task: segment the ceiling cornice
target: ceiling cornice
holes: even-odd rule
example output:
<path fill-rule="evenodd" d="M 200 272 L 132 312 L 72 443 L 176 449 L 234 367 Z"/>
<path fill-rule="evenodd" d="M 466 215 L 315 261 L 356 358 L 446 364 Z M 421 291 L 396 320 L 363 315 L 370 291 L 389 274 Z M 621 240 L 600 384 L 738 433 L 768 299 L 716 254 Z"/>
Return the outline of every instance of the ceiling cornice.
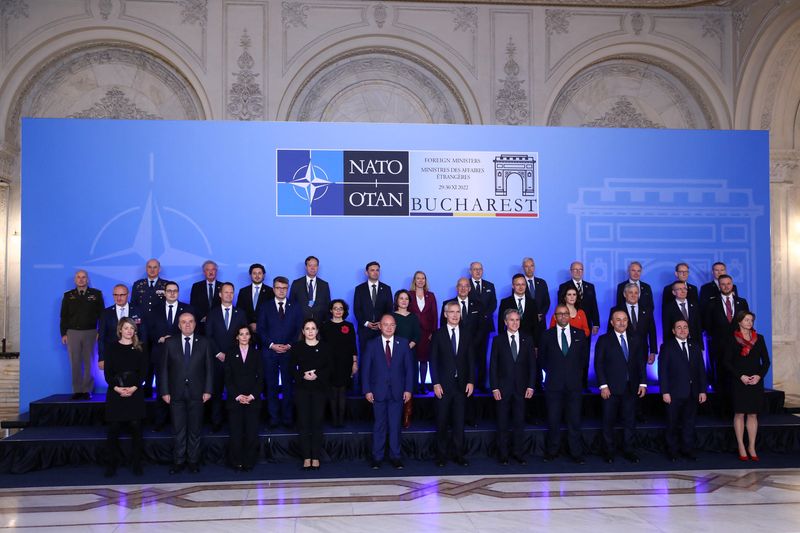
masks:
<path fill-rule="evenodd" d="M 460 0 L 456 2 L 445 0 L 394 0 L 395 2 L 422 3 L 437 3 L 462 4 L 540 6 L 555 7 L 577 7 L 641 9 L 670 9 L 703 6 L 715 6 L 719 7 L 730 6 L 733 0 Z"/>

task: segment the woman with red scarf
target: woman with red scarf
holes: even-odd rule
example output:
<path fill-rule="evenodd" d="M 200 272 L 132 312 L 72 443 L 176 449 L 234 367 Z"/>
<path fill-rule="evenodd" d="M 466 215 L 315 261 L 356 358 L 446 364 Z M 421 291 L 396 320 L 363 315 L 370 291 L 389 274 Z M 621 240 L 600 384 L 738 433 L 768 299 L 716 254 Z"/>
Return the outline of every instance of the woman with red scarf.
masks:
<path fill-rule="evenodd" d="M 759 461 L 755 448 L 758 425 L 757 414 L 762 408 L 764 387 L 762 381 L 770 366 L 770 362 L 765 341 L 762 335 L 758 335 L 753 327 L 755 315 L 748 311 L 739 311 L 733 320 L 737 326 L 728 344 L 725 356 L 725 360 L 728 371 L 732 377 L 732 388 L 731 392 L 734 411 L 734 428 L 738 446 L 739 457 L 741 461 Z M 743 439 L 746 426 L 748 436 L 748 446 L 746 450 Z"/>

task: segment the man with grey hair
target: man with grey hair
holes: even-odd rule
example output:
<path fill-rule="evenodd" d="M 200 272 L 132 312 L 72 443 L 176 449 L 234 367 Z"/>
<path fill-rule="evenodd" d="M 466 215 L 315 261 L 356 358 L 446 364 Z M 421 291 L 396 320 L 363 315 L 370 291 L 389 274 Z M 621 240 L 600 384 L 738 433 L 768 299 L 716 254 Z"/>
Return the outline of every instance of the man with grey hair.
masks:
<path fill-rule="evenodd" d="M 90 399 L 93 386 L 93 379 L 91 373 L 93 351 L 98 332 L 98 321 L 104 309 L 104 303 L 102 294 L 100 290 L 89 287 L 89 279 L 86 270 L 78 270 L 74 277 L 75 288 L 65 292 L 63 296 L 60 314 L 60 329 L 62 344 L 67 345 L 72 372 L 72 400 Z"/>
<path fill-rule="evenodd" d="M 203 263 L 202 268 L 205 279 L 197 282 L 192 285 L 190 296 L 190 303 L 197 321 L 197 332 L 201 334 L 204 333 L 204 327 L 209 310 L 216 305 L 220 305 L 220 298 L 219 294 L 222 284 L 217 278 L 218 266 L 213 260 L 208 260 Z"/>
<path fill-rule="evenodd" d="M 156 258 L 150 258 L 146 264 L 146 277 L 138 280 L 132 286 L 130 299 L 131 303 L 142 309 L 145 313 L 149 313 L 156 307 L 163 303 L 165 298 L 165 287 L 169 281 L 160 277 L 161 264 Z"/>
<path fill-rule="evenodd" d="M 639 302 L 642 307 L 646 308 L 652 312 L 654 309 L 654 301 L 652 287 L 647 283 L 641 280 L 641 277 L 643 269 L 642 264 L 638 261 L 632 261 L 628 267 L 628 279 L 618 284 L 616 296 L 616 305 L 620 306 L 624 304 L 625 300 L 624 290 L 628 284 L 632 284 L 636 286 L 639 291 Z"/>

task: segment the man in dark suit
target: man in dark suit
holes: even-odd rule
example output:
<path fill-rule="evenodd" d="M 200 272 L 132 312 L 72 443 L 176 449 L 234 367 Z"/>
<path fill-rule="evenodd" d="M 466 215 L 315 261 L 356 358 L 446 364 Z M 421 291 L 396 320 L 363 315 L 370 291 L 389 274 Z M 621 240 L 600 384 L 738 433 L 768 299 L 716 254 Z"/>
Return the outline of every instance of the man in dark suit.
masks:
<path fill-rule="evenodd" d="M 223 399 L 224 381 L 224 360 L 236 347 L 235 337 L 240 326 L 247 326 L 247 318 L 245 312 L 233 306 L 234 284 L 225 281 L 221 286 L 219 294 L 221 303 L 211 308 L 208 314 L 206 324 L 206 337 L 210 342 L 213 356 L 213 386 L 211 404 L 211 411 L 212 433 L 219 432 L 225 418 L 225 404 Z"/>
<path fill-rule="evenodd" d="M 379 335 L 367 342 L 366 350 L 362 354 L 361 380 L 362 392 L 373 407 L 374 418 L 371 468 L 378 469 L 385 454 L 385 447 L 388 433 L 390 462 L 395 469 L 402 469 L 400 438 L 403 404 L 411 400 L 414 380 L 414 363 L 407 340 L 395 336 L 396 323 L 392 314 L 384 314 L 379 321 Z"/>
<path fill-rule="evenodd" d="M 464 423 L 466 398 L 472 395 L 474 388 L 474 379 L 475 373 L 473 361 L 475 344 L 472 339 L 470 329 L 461 319 L 461 307 L 457 301 L 450 301 L 445 306 L 445 317 L 444 325 L 434 332 L 431 340 L 430 359 L 430 371 L 437 408 L 437 451 L 436 464 L 441 467 L 446 463 L 448 443 L 448 426 L 452 426 L 452 439 L 455 462 L 463 467 L 469 465 L 464 457 Z"/>
<path fill-rule="evenodd" d="M 148 315 L 147 322 L 151 344 L 150 358 L 151 364 L 156 370 L 156 383 L 157 391 L 161 388 L 160 384 L 163 379 L 159 372 L 162 367 L 165 354 L 165 342 L 169 338 L 180 333 L 178 321 L 178 317 L 185 313 L 192 313 L 191 307 L 187 304 L 179 301 L 179 287 L 176 282 L 168 281 L 165 286 L 165 301 L 155 306 Z M 163 402 L 157 392 L 158 398 L 155 411 L 154 430 L 161 431 L 167 421 L 169 413 L 169 406 Z"/>
<path fill-rule="evenodd" d="M 320 261 L 314 256 L 308 256 L 305 261 L 306 275 L 293 281 L 291 285 L 290 294 L 291 301 L 303 310 L 304 318 L 313 318 L 319 323 L 326 321 L 329 315 L 329 309 L 331 300 L 330 291 L 328 283 L 317 276 Z"/>
<path fill-rule="evenodd" d="M 264 283 L 265 269 L 263 265 L 256 263 L 249 266 L 249 275 L 252 283 L 241 288 L 237 297 L 237 307 L 245 312 L 252 333 L 256 333 L 258 312 L 264 303 L 274 298 L 274 293 L 271 287 Z"/>
<path fill-rule="evenodd" d="M 679 319 L 674 324 L 672 330 L 673 338 L 662 343 L 659 361 L 659 385 L 663 400 L 667 407 L 668 424 L 666 436 L 669 459 L 674 462 L 677 458 L 679 452 L 690 460 L 695 460 L 694 441 L 695 419 L 698 405 L 706 401 L 706 380 L 702 350 L 688 340 L 689 326 L 687 320 Z M 680 439 L 678 433 L 679 426 L 681 428 Z"/>
<path fill-rule="evenodd" d="M 379 326 L 381 317 L 386 314 L 391 314 L 393 310 L 393 297 L 391 287 L 379 281 L 380 275 L 380 264 L 376 261 L 371 261 L 366 265 L 365 270 L 368 280 L 355 287 L 353 310 L 356 319 L 358 331 L 359 353 L 364 354 L 366 347 L 366 343 L 380 335 Z"/>
<path fill-rule="evenodd" d="M 539 311 L 535 300 L 528 295 L 526 282 L 524 274 L 515 274 L 512 279 L 512 294 L 501 300 L 498 315 L 498 324 L 497 329 L 498 333 L 505 331 L 505 312 L 510 309 L 517 310 L 520 316 L 520 331 L 530 337 L 534 343 L 534 347 L 538 346 Z M 535 384 L 536 390 L 541 390 L 543 377 L 541 370 L 537 366 L 535 356 L 533 362 L 534 367 L 532 371 L 535 377 Z"/>
<path fill-rule="evenodd" d="M 484 268 L 480 262 L 471 262 L 470 267 L 470 297 L 480 302 L 482 311 L 482 328 L 474 332 L 473 341 L 475 348 L 475 363 L 477 367 L 475 382 L 479 390 L 486 390 L 486 380 L 488 341 L 490 334 L 495 331 L 494 316 L 498 303 L 495 287 L 492 282 L 483 279 Z"/>
<path fill-rule="evenodd" d="M 704 345 L 702 334 L 702 322 L 700 313 L 699 304 L 693 304 L 687 298 L 688 290 L 685 283 L 678 281 L 673 283 L 673 296 L 669 302 L 665 307 L 665 311 L 662 317 L 662 333 L 664 342 L 673 338 L 672 330 L 672 326 L 677 320 L 682 318 L 686 320 L 689 326 L 689 339 L 702 350 Z"/>
<path fill-rule="evenodd" d="M 581 306 L 587 317 L 591 331 L 589 342 L 591 342 L 591 336 L 598 334 L 600 321 L 595 288 L 593 284 L 583 279 L 584 271 L 584 267 L 582 263 L 578 261 L 574 261 L 570 266 L 571 279 L 561 284 L 558 289 L 559 301 L 569 288 L 574 288 L 577 290 Z M 588 392 L 588 363 L 582 376 L 584 390 Z"/>
<path fill-rule="evenodd" d="M 164 290 L 168 281 L 160 277 L 160 262 L 153 257 L 146 262 L 146 277 L 138 280 L 132 285 L 130 302 L 148 313 L 156 306 L 164 302 L 165 298 Z"/>
<path fill-rule="evenodd" d="M 163 401 L 170 406 L 174 437 L 173 462 L 169 474 L 177 474 L 183 470 L 187 462 L 190 472 L 199 472 L 200 448 L 200 438 L 203 416 L 203 404 L 210 399 L 212 387 L 212 357 L 210 343 L 204 338 L 195 334 L 196 318 L 190 313 L 183 313 L 178 318 L 180 334 L 171 336 L 165 341 L 165 352 L 160 373 L 159 393 Z"/>
<path fill-rule="evenodd" d="M 645 366 L 640 358 L 635 355 L 640 352 L 637 337 L 627 334 L 628 318 L 625 312 L 620 310 L 613 313 L 611 321 L 612 328 L 598 339 L 596 344 L 594 365 L 603 405 L 603 435 L 606 447 L 605 462 L 612 463 L 614 459 L 615 444 L 614 437 L 614 424 L 620 412 L 623 425 L 623 456 L 631 462 L 636 463 L 640 460 L 634 451 L 633 435 L 635 427 L 635 401 L 645 396 L 647 388 Z"/>
<path fill-rule="evenodd" d="M 539 365 L 546 371 L 545 393 L 548 421 L 548 434 L 545 461 L 554 460 L 558 454 L 560 446 L 560 426 L 562 417 L 566 418 L 569 452 L 572 460 L 580 465 L 584 463 L 581 427 L 582 385 L 582 373 L 589 360 L 589 343 L 583 330 L 569 326 L 569 309 L 564 305 L 558 305 L 555 310 L 556 325 L 542 334 L 539 350 Z"/>
<path fill-rule="evenodd" d="M 538 318 L 537 335 L 540 336 L 547 328 L 546 318 L 551 304 L 548 285 L 544 279 L 535 277 L 535 262 L 531 257 L 525 257 L 522 262 L 522 266 L 525 277 L 526 287 L 526 293 L 536 301 L 538 312 Z M 539 344 L 539 340 L 537 337 L 536 341 L 537 347 Z"/>
<path fill-rule="evenodd" d="M 712 272 L 713 280 L 701 286 L 699 294 L 699 301 L 701 317 L 705 318 L 706 309 L 709 302 L 714 298 L 719 296 L 721 292 L 719 286 L 719 277 L 728 273 L 724 262 L 715 262 L 712 266 Z M 734 294 L 738 294 L 738 289 L 734 284 L 733 289 Z"/>
<path fill-rule="evenodd" d="M 119 318 L 127 317 L 132 319 L 136 324 L 138 338 L 143 345 L 147 346 L 148 338 L 148 330 L 144 310 L 128 302 L 128 287 L 123 284 L 118 284 L 113 287 L 112 293 L 115 304 L 105 308 L 100 318 L 98 345 L 98 367 L 102 370 L 104 366 L 104 352 L 107 345 L 117 342 L 117 327 Z M 152 395 L 152 386 L 150 390 Z M 151 381 L 146 385 L 150 385 Z"/>
<path fill-rule="evenodd" d="M 537 366 L 533 338 L 520 329 L 521 318 L 519 312 L 512 307 L 502 312 L 504 319 L 504 333 L 500 332 L 493 340 L 490 357 L 490 387 L 496 406 L 498 432 L 497 437 L 498 457 L 500 464 L 508 464 L 509 450 L 508 422 L 511 417 L 513 438 L 509 456 L 521 465 L 526 464 L 523 447 L 524 438 L 525 400 L 533 397 L 536 378 L 535 371 Z"/>
<path fill-rule="evenodd" d="M 746 300 L 737 296 L 734 291 L 734 285 L 732 277 L 726 274 L 721 274 L 718 279 L 720 294 L 710 299 L 707 304 L 703 324 L 708 340 L 708 381 L 716 391 L 725 388 L 729 381 L 729 377 L 722 362 L 724 343 L 732 334 L 737 327 L 734 318 L 739 311 L 749 311 L 749 306 Z"/>
<path fill-rule="evenodd" d="M 641 304 L 638 287 L 632 283 L 628 283 L 623 290 L 623 302 L 610 310 L 609 315 L 609 325 L 614 312 L 620 310 L 624 311 L 628 317 L 628 333 L 639 338 L 639 344 L 641 348 L 641 356 L 644 364 L 651 365 L 655 362 L 656 354 L 658 353 L 657 336 L 653 310 Z"/>
<path fill-rule="evenodd" d="M 685 283 L 687 290 L 687 300 L 695 304 L 698 304 L 698 287 L 688 282 L 689 274 L 690 272 L 688 263 L 682 262 L 676 265 L 675 270 L 675 274 L 676 280 Z M 672 291 L 674 282 L 671 282 L 663 288 L 662 295 L 661 316 L 665 315 L 665 310 L 668 305 L 674 298 Z"/>
<path fill-rule="evenodd" d="M 298 306 L 292 304 L 287 298 L 289 283 L 286 277 L 278 276 L 273 279 L 274 298 L 261 308 L 257 321 L 257 328 L 261 341 L 264 363 L 267 405 L 270 416 L 269 428 L 275 428 L 281 421 L 287 429 L 293 425 L 292 407 L 293 393 L 292 384 L 294 376 L 290 366 L 290 351 L 293 344 L 298 341 L 303 321 L 302 312 Z M 279 375 L 283 394 L 279 402 L 278 385 Z"/>
<path fill-rule="evenodd" d="M 655 308 L 652 287 L 647 283 L 641 280 L 642 268 L 641 262 L 634 261 L 629 264 L 628 271 L 628 279 L 618 284 L 616 295 L 616 306 L 621 307 L 625 301 L 625 296 L 624 292 L 625 288 L 628 284 L 634 284 L 639 290 L 639 303 L 643 308 L 647 309 L 652 313 Z"/>
<path fill-rule="evenodd" d="M 218 266 L 213 260 L 208 260 L 203 263 L 202 268 L 205 279 L 197 282 L 192 285 L 190 296 L 190 304 L 194 310 L 195 315 L 198 321 L 197 326 L 198 333 L 203 333 L 207 315 L 209 310 L 214 306 L 220 304 L 219 293 L 222 283 L 217 280 Z"/>

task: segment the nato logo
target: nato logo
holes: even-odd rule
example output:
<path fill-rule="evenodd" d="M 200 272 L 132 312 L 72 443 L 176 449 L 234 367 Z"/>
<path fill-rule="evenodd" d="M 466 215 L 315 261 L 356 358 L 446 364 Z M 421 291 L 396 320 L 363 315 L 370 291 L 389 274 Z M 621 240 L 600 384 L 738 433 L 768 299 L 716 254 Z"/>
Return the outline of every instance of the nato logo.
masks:
<path fill-rule="evenodd" d="M 409 188 L 408 151 L 347 151 L 325 150 L 277 150 L 277 214 L 291 216 L 409 216 Z"/>

